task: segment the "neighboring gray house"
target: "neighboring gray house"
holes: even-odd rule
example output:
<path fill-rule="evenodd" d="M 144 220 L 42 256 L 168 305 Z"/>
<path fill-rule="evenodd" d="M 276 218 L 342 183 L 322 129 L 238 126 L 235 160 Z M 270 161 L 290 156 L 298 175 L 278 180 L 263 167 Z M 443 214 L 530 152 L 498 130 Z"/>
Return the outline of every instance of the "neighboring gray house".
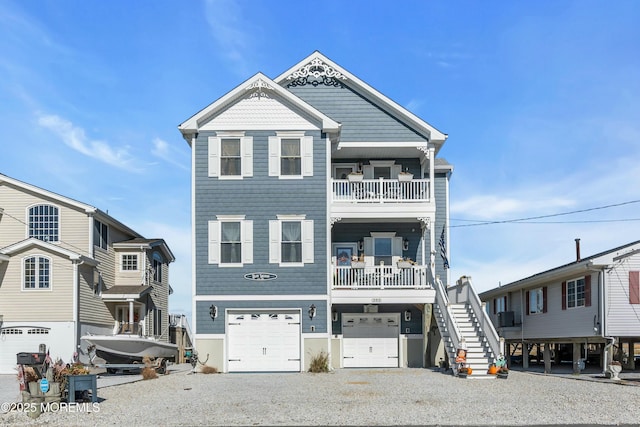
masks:
<path fill-rule="evenodd" d="M 448 136 L 436 129 L 316 51 L 274 79 L 258 73 L 178 126 L 192 150 L 193 301 L 195 349 L 223 372 L 252 371 L 303 371 L 312 357 L 323 352 L 329 354 L 333 367 L 429 367 L 445 356 L 438 327 L 452 317 L 437 310 L 437 298 L 447 298 L 438 276 L 447 284 L 447 274 L 440 256 L 438 241 L 447 242 L 449 180 L 453 167 L 437 155 Z M 459 337 L 445 343 L 450 354 Z"/>
<path fill-rule="evenodd" d="M 75 352 L 82 358 L 86 345 L 79 338 L 87 333 L 110 334 L 123 329 L 168 341 L 169 265 L 175 258 L 163 239 L 147 239 L 109 215 L 92 206 L 0 174 L 0 374 L 16 373 L 16 352 L 37 352 L 40 344 L 45 344 L 53 359 L 60 358 L 66 363 L 72 362 Z"/>
<path fill-rule="evenodd" d="M 575 261 L 479 294 L 481 299 L 487 303 L 487 310 L 499 333 L 504 339 L 510 354 L 529 354 L 521 360 L 526 369 L 533 357 L 546 364 L 546 369 L 563 362 L 573 362 L 574 370 L 578 371 L 582 363 L 595 365 L 606 369 L 607 364 L 612 358 L 621 361 L 626 368 L 634 369 L 634 345 L 640 342 L 640 292 L 639 283 L 640 261 L 640 241 L 635 242 L 584 258 L 580 257 L 579 242 L 577 238 Z"/>

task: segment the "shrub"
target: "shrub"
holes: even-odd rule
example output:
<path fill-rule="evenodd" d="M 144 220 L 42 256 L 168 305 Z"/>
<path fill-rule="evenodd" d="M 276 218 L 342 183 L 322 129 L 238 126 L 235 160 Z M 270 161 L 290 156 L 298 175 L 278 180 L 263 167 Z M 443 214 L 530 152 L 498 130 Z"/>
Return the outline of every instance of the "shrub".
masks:
<path fill-rule="evenodd" d="M 217 368 L 208 365 L 204 365 L 201 369 L 201 373 L 206 374 L 211 374 L 218 373 L 218 372 Z"/>
<path fill-rule="evenodd" d="M 309 372 L 316 373 L 324 373 L 329 372 L 328 355 L 322 351 L 320 353 L 312 357 L 310 363 Z"/>
<path fill-rule="evenodd" d="M 155 369 L 151 367 L 144 367 L 142 371 L 142 376 L 144 380 L 154 379 L 158 377 L 157 373 Z"/>

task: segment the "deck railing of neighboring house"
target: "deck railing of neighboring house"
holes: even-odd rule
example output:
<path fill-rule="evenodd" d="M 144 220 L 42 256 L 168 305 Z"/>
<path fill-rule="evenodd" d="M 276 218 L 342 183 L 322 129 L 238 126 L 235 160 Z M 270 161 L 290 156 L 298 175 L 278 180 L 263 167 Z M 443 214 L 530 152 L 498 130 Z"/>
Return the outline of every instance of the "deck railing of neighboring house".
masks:
<path fill-rule="evenodd" d="M 116 329 L 116 334 L 122 334 L 141 335 L 143 330 L 142 325 L 137 322 L 132 323 L 126 322 L 117 322 Z"/>
<path fill-rule="evenodd" d="M 332 180 L 333 189 L 332 193 L 334 202 L 377 203 L 398 203 L 425 202 L 429 201 L 429 179 L 416 179 L 409 181 L 400 181 L 396 179 L 381 179 L 365 179 L 361 181 L 353 182 L 354 181 L 336 179 Z"/>
<path fill-rule="evenodd" d="M 334 267 L 334 289 L 376 289 L 391 288 L 395 289 L 404 288 L 431 288 L 428 282 L 427 271 L 426 266 L 414 265 L 409 268 L 399 268 L 392 266 L 373 266 L 360 268 L 356 268 L 348 266 L 340 266 Z"/>

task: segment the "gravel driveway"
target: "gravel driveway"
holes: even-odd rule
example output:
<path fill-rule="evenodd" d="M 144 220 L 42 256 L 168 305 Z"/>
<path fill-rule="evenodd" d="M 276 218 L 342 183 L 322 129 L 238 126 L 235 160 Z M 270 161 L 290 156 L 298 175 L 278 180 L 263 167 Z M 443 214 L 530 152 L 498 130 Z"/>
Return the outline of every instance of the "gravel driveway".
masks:
<path fill-rule="evenodd" d="M 625 386 L 610 380 L 598 382 L 512 371 L 507 380 L 466 380 L 426 369 L 341 370 L 326 374 L 193 374 L 185 372 L 174 373 L 152 380 L 142 381 L 98 389 L 100 402 L 97 407 L 45 413 L 33 421 L 21 412 L 0 413 L 0 424 L 99 425 L 333 425 L 508 425 L 547 424 L 637 424 L 640 420 L 640 386 Z"/>

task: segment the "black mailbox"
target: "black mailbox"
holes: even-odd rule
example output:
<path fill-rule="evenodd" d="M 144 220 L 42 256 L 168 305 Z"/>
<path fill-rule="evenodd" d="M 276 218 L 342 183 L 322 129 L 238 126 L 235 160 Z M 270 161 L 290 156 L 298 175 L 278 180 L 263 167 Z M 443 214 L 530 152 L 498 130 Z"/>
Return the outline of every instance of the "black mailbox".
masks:
<path fill-rule="evenodd" d="M 17 363 L 23 365 L 32 365 L 41 364 L 45 361 L 46 353 L 32 353 L 22 352 L 17 354 Z"/>

